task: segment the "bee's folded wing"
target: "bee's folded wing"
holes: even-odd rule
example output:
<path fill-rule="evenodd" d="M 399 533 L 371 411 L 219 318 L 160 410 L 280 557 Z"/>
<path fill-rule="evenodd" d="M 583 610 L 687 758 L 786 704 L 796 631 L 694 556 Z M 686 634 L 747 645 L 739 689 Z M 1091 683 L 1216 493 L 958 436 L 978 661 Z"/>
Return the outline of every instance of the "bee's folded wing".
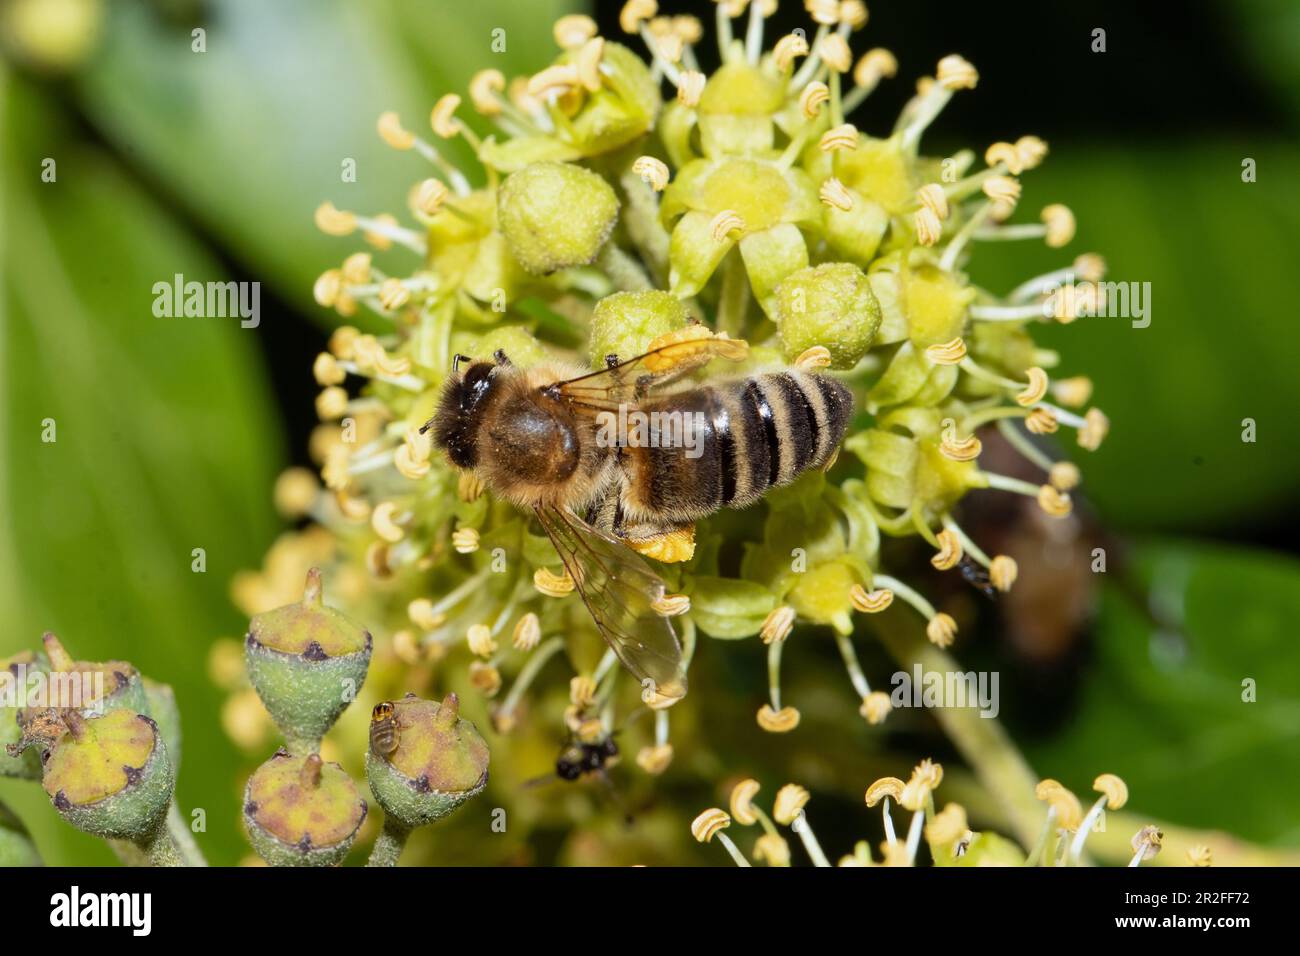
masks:
<path fill-rule="evenodd" d="M 614 537 L 596 529 L 572 514 L 558 509 L 539 508 L 535 511 L 561 558 L 600 633 L 627 669 L 643 684 L 642 700 L 653 707 L 670 706 L 686 694 L 687 680 L 681 647 L 669 619 L 653 607 L 664 596 L 665 586 L 643 558 Z"/>

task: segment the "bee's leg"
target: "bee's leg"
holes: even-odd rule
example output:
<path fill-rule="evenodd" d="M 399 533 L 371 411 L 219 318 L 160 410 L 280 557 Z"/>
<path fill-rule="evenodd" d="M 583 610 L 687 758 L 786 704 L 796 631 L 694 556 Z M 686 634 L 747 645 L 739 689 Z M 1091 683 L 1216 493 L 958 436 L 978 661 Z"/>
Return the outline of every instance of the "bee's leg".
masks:
<path fill-rule="evenodd" d="M 497 349 L 493 354 L 495 363 L 499 366 L 509 366 L 511 363 L 503 349 Z"/>
<path fill-rule="evenodd" d="M 647 557 L 666 563 L 675 563 L 691 560 L 695 550 L 695 525 L 691 524 L 666 527 L 657 527 L 646 525 L 631 525 L 620 529 L 619 535 L 629 547 Z"/>

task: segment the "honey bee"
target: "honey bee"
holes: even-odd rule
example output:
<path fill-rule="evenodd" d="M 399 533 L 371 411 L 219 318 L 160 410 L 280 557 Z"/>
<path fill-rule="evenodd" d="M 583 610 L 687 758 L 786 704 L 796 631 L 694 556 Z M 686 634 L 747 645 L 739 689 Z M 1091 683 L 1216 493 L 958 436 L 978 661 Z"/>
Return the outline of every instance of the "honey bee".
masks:
<path fill-rule="evenodd" d="M 747 356 L 747 343 L 718 336 L 673 339 L 625 362 L 608 355 L 604 369 L 589 371 L 548 364 L 521 370 L 499 349 L 490 362 L 457 356 L 433 418 L 424 426 L 455 467 L 471 470 L 496 495 L 534 513 L 554 545 L 600 633 L 626 667 L 652 694 L 642 698 L 653 706 L 667 706 L 684 696 L 687 684 L 681 648 L 669 619 L 657 609 L 666 587 L 644 558 L 629 545 L 692 529 L 695 522 L 725 507 L 742 508 L 755 502 L 770 488 L 787 484 L 807 469 L 824 466 L 833 458 L 852 414 L 852 394 L 839 381 L 795 367 L 705 384 L 683 378 L 715 358 L 737 361 Z M 650 441 L 607 440 L 603 431 L 614 417 L 650 422 Z M 677 440 L 664 441 L 654 422 L 683 423 Z"/>
<path fill-rule="evenodd" d="M 392 753 L 397 749 L 399 741 L 399 731 L 394 704 L 385 700 L 373 707 L 369 732 L 369 741 L 372 752 L 379 756 L 385 756 Z"/>

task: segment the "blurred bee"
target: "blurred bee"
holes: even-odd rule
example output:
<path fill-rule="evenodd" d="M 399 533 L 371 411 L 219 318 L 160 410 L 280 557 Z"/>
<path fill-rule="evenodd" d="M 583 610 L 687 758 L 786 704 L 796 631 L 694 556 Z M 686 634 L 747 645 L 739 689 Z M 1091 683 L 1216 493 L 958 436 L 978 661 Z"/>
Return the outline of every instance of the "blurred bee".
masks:
<path fill-rule="evenodd" d="M 579 780 L 586 773 L 603 773 L 608 765 L 617 760 L 620 751 L 612 736 L 593 743 L 585 743 L 575 740 L 568 742 L 557 758 L 555 765 L 555 775 L 562 780 L 570 782 Z"/>
<path fill-rule="evenodd" d="M 376 705 L 372 712 L 369 734 L 369 741 L 372 752 L 380 756 L 385 756 L 394 752 L 399 745 L 399 729 L 397 724 L 395 708 L 392 702 L 385 701 Z"/>
<path fill-rule="evenodd" d="M 825 466 L 833 458 L 852 414 L 852 394 L 838 381 L 795 367 L 729 380 L 667 387 L 716 358 L 737 361 L 747 356 L 747 343 L 723 337 L 674 338 L 627 362 L 608 355 L 604 370 L 584 371 L 548 364 L 525 370 L 513 366 L 502 351 L 461 371 L 458 355 L 434 417 L 424 426 L 455 466 L 472 470 L 494 494 L 534 513 L 554 545 L 600 633 L 626 667 L 651 693 L 646 703 L 666 707 L 686 694 L 686 678 L 681 649 L 669 619 L 656 608 L 666 592 L 662 580 L 628 543 L 644 545 L 693 528 L 693 523 L 725 507 L 742 508 L 756 501 L 771 487 L 788 484 L 806 469 Z M 655 422 L 693 423 L 677 440 L 656 440 Z M 625 424 L 632 419 L 651 422 L 650 441 L 626 441 Z M 609 424 L 616 419 L 622 427 L 614 441 L 607 440 Z"/>

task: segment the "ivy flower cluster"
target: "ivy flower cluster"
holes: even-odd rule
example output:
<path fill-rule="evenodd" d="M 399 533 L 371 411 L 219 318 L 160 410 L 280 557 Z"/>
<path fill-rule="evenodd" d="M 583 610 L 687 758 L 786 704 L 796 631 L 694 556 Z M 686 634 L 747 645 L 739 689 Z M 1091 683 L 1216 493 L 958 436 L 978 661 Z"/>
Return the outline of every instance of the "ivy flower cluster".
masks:
<path fill-rule="evenodd" d="M 1091 383 L 1033 340 L 1036 326 L 1071 322 L 1096 307 L 1102 258 L 1061 254 L 1060 267 L 1005 292 L 976 286 L 967 270 L 975 253 L 1003 254 L 1013 240 L 1064 250 L 1076 231 L 1072 211 L 1056 202 L 1022 215 L 1022 179 L 1047 159 L 1048 145 L 1031 134 L 938 156 L 921 152 L 926 131 L 980 80 L 977 68 L 957 53 L 942 58 L 891 123 L 866 120 L 871 94 L 899 71 L 887 49 L 851 50 L 869 15 L 860 1 L 807 0 L 810 29 L 767 37 L 775 0 L 725 0 L 716 6 L 717 69 L 701 70 L 705 28 L 695 17 L 662 14 L 653 0 L 632 0 L 621 9 L 619 38 L 601 36 L 592 18 L 570 14 L 553 25 L 557 56 L 533 75 L 508 78 L 489 68 L 435 102 L 426 124 L 388 112 L 378 118 L 377 134 L 420 169 L 401 215 L 320 205 L 314 221 L 326 234 L 365 241 L 316 280 L 314 299 L 343 320 L 313 364 L 320 424 L 310 442 L 318 473 L 295 467 L 278 480 L 275 500 L 285 515 L 303 521 L 233 585 L 236 601 L 250 614 L 290 600 L 308 566 L 326 567 L 343 607 L 376 627 L 370 691 L 378 701 L 415 685 L 466 683 L 490 701 L 494 730 L 508 735 L 533 700 L 563 694 L 565 732 L 585 742 L 607 738 L 618 725 L 619 687 L 632 685 L 599 640 L 550 542 L 526 516 L 441 459 L 421 431 L 458 354 L 486 358 L 503 349 L 517 366 L 558 358 L 599 366 L 606 354 L 637 355 L 654 339 L 696 322 L 751 346 L 732 376 L 795 362 L 837 377 L 852 389 L 858 412 L 838 460 L 739 514 L 699 522 L 692 540 L 654 556 L 688 658 L 701 638 L 737 640 L 729 654 L 761 642 L 771 683 L 767 699 L 749 704 L 763 732 L 789 733 L 801 714 L 782 694 L 783 647 L 796 629 L 823 627 L 835 636 L 861 717 L 878 725 L 890 714 L 889 695 L 873 687 L 853 648 L 856 620 L 900 603 L 920 617 L 930 641 L 944 649 L 959 639 L 958 623 L 881 557 L 881 536 L 923 539 L 938 571 L 979 570 L 999 592 L 1014 587 L 1018 567 L 1009 555 L 987 553 L 961 523 L 962 504 L 976 488 L 1026 497 L 1050 517 L 1069 516 L 1080 470 L 1044 450 L 1071 430 L 1083 450 L 1097 449 L 1109 428 L 1105 414 L 1090 405 Z M 217 646 L 213 670 L 232 692 L 225 717 L 230 733 L 253 749 L 270 731 L 226 646 Z M 659 709 L 636 763 L 652 774 L 672 764 L 672 711 Z M 985 467 L 980 452 L 993 429 L 1041 476 L 1032 482 Z M 476 158 L 471 167 L 451 160 L 456 139 Z"/>

